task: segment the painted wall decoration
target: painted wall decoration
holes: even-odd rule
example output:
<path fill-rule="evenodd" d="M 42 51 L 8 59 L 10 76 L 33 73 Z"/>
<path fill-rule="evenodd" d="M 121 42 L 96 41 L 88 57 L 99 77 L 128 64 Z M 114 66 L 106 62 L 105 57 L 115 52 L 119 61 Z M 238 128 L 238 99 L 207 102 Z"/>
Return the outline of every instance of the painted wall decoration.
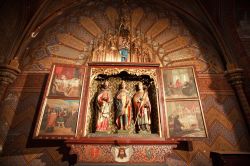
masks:
<path fill-rule="evenodd" d="M 36 128 L 35 134 L 35 138 L 56 138 L 61 139 L 62 136 L 71 136 L 71 137 L 76 135 L 76 131 L 78 120 L 78 116 L 80 109 L 81 98 L 83 83 L 84 73 L 85 69 L 81 67 L 77 66 L 68 65 L 60 64 L 54 64 L 49 77 L 43 99 L 41 108 L 40 109 L 38 122 Z"/>
<path fill-rule="evenodd" d="M 162 64 L 160 65 L 170 67 L 184 65 L 195 65 L 199 73 L 216 73 L 223 72 L 223 67 L 220 62 L 219 55 L 216 49 L 210 46 L 211 42 L 209 38 L 198 34 L 194 37 L 189 30 L 178 16 L 173 11 L 159 8 L 155 8 L 151 5 L 141 4 L 141 2 L 131 1 L 125 6 L 121 4 L 117 1 L 107 5 L 98 2 L 94 3 L 89 6 L 80 5 L 72 10 L 69 15 L 60 16 L 53 25 L 46 29 L 44 33 L 38 34 L 37 39 L 31 43 L 28 55 L 23 59 L 21 63 L 24 70 L 42 71 L 49 70 L 52 63 L 60 63 L 81 65 L 85 65 L 89 62 L 122 62 L 120 61 L 137 63 L 154 62 Z M 197 42 L 197 36 L 202 38 Z"/>
<path fill-rule="evenodd" d="M 166 102 L 167 108 L 168 121 L 169 127 L 170 137 L 205 137 L 207 136 L 205 128 L 204 121 L 199 101 L 172 101 L 170 102 Z"/>

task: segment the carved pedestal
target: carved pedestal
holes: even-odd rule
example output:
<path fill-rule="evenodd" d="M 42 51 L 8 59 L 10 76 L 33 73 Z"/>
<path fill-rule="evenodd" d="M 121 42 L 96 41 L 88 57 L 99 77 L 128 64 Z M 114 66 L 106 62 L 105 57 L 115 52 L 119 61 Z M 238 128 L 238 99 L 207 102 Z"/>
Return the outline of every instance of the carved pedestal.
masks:
<path fill-rule="evenodd" d="M 12 66 L 13 65 L 0 65 L 0 107 L 1 108 L 2 108 L 3 100 L 5 96 L 6 91 L 9 85 L 13 83 L 17 76 L 21 71 L 17 68 Z M 6 116 L 8 119 L 12 119 L 12 117 L 11 118 L 7 116 L 12 116 L 14 115 L 12 114 L 4 115 L 7 113 L 4 113 L 2 109 L 1 109 L 0 109 L 0 127 L 1 127 L 0 134 L 0 153 L 2 152 L 3 146 L 8 132 L 9 126 L 8 121 L 7 123 Z"/>
<path fill-rule="evenodd" d="M 68 144 L 68 145 L 71 149 L 70 153 L 72 154 L 76 154 L 77 156 L 77 162 L 82 163 L 87 163 L 91 164 L 98 163 L 112 164 L 119 163 L 127 163 L 131 164 L 142 163 L 164 163 L 167 155 L 173 153 L 173 148 L 177 148 L 175 144 L 160 145 L 111 145 L 105 144 L 107 145 L 83 144 Z"/>
<path fill-rule="evenodd" d="M 235 91 L 238 97 L 242 110 L 243 115 L 246 120 L 248 126 L 248 130 L 250 130 L 250 109 L 249 104 L 246 97 L 245 93 L 243 89 L 243 69 L 238 68 L 234 68 L 232 69 L 228 69 L 230 70 L 226 71 L 226 76 L 228 80 L 231 84 Z"/>

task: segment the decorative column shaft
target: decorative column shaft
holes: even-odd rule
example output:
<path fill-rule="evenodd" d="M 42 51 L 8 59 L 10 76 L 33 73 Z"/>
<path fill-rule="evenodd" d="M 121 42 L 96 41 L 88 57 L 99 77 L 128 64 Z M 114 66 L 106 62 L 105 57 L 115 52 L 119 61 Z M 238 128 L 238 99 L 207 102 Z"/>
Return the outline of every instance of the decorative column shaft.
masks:
<path fill-rule="evenodd" d="M 243 69 L 237 68 L 233 68 L 226 71 L 226 76 L 228 80 L 231 84 L 235 91 L 238 97 L 242 110 L 243 117 L 245 118 L 249 132 L 250 130 L 250 109 L 249 104 L 247 98 L 243 89 Z"/>
<path fill-rule="evenodd" d="M 3 146 L 5 142 L 10 125 L 7 120 L 6 118 L 11 119 L 13 119 L 14 114 L 10 114 L 7 112 L 3 110 L 3 99 L 4 101 L 6 91 L 9 85 L 13 83 L 17 76 L 21 71 L 21 70 L 17 68 L 19 67 L 15 65 L 14 66 L 12 62 L 10 65 L 0 65 L 0 154 L 2 153 L 3 147 Z M 12 117 L 9 117 L 10 116 Z"/>

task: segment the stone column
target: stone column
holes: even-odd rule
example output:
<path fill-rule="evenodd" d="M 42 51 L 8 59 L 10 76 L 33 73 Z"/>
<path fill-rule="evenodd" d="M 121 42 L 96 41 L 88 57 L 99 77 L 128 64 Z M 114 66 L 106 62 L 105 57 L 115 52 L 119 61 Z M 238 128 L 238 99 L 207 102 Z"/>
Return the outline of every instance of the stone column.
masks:
<path fill-rule="evenodd" d="M 1 102 L 5 94 L 6 90 L 8 86 L 8 85 L 12 84 L 15 79 L 16 79 L 18 73 L 19 74 L 21 71 L 19 69 L 10 65 L 0 65 L 0 100 Z"/>
<path fill-rule="evenodd" d="M 0 109 L 1 107 L 2 109 L 3 99 L 4 101 L 6 91 L 9 85 L 13 83 L 17 76 L 21 71 L 18 67 L 18 66 L 14 59 L 9 65 L 0 65 Z M 9 129 L 9 125 L 6 120 L 6 116 L 3 110 L 1 109 L 0 110 L 0 148 L 0 155 L 2 152 L 3 146 Z M 11 118 L 13 118 L 12 116 Z"/>
<path fill-rule="evenodd" d="M 249 104 L 247 98 L 243 89 L 243 69 L 239 68 L 238 68 L 234 65 L 230 65 L 228 69 L 225 73 L 228 80 L 230 84 L 231 84 L 235 91 L 238 97 L 238 99 L 240 103 L 242 110 L 243 117 L 245 118 L 249 132 L 250 130 L 250 109 Z"/>

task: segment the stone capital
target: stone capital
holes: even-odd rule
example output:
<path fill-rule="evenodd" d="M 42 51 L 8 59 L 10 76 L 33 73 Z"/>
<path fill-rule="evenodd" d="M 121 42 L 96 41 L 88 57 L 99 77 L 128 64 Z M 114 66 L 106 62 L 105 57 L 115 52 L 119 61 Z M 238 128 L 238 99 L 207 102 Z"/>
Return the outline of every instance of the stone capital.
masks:
<path fill-rule="evenodd" d="M 14 83 L 12 82 L 16 79 L 17 75 L 21 72 L 21 70 L 17 68 L 12 66 L 13 65 L 0 65 L 0 83 L 3 84 L 10 85 L 8 84 Z"/>
<path fill-rule="evenodd" d="M 225 73 L 225 75 L 228 80 L 228 81 L 232 86 L 241 85 L 243 84 L 243 77 L 244 79 L 243 74 L 243 72 L 244 70 L 240 68 L 234 68 L 232 69 L 228 69 Z"/>
<path fill-rule="evenodd" d="M 0 65 L 0 102 L 1 102 L 5 94 L 5 92 L 8 86 L 9 85 L 13 83 L 17 76 L 17 75 L 22 71 L 15 66 L 11 65 Z"/>

